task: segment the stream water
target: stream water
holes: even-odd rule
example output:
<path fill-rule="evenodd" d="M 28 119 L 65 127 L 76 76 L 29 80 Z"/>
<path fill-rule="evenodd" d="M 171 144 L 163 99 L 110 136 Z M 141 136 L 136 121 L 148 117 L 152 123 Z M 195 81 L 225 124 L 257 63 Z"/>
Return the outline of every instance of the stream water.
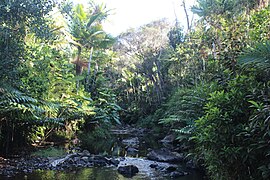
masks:
<path fill-rule="evenodd" d="M 147 153 L 151 149 L 157 149 L 163 146 L 158 140 L 157 136 L 152 135 L 150 136 L 138 137 L 136 135 L 124 134 L 119 133 L 114 135 L 112 139 L 104 141 L 100 140 L 95 142 L 93 146 L 89 149 L 90 153 L 97 154 L 105 154 L 110 156 L 119 157 L 125 157 L 123 161 L 119 163 L 123 165 L 130 164 L 137 166 L 140 170 L 138 174 L 131 178 L 126 178 L 117 172 L 117 167 L 99 167 L 83 168 L 79 168 L 72 170 L 67 171 L 45 170 L 38 170 L 31 173 L 23 174 L 25 173 L 18 174 L 14 177 L 10 178 L 0 175 L 0 180 L 11 180 L 9 179 L 19 180 L 23 179 L 28 180 L 50 180 L 54 179 L 59 180 L 123 180 L 127 179 L 140 180 L 155 180 L 170 179 L 172 178 L 157 174 L 155 170 L 148 166 L 154 162 L 145 159 Z M 180 177 L 173 179 L 180 180 L 203 180 L 202 175 L 198 171 L 186 168 L 184 163 L 176 165 L 184 171 L 189 173 L 188 175 Z M 131 149 L 126 148 L 128 143 L 133 143 L 137 141 L 139 139 L 138 144 L 134 144 L 128 145 Z M 125 138 L 127 140 L 125 143 Z"/>
<path fill-rule="evenodd" d="M 148 177 L 147 175 L 140 173 L 131 178 L 126 178 L 117 172 L 116 168 L 108 168 L 102 167 L 104 168 L 87 168 L 79 169 L 75 171 L 36 171 L 30 174 L 19 174 L 14 177 L 10 178 L 0 176 L 0 180 L 55 180 L 106 180 L 126 180 L 130 179 L 137 180 L 168 180 L 172 178 L 168 177 Z M 195 172 L 191 172 L 191 173 L 192 174 L 174 179 L 178 180 L 202 180 L 201 175 Z"/>

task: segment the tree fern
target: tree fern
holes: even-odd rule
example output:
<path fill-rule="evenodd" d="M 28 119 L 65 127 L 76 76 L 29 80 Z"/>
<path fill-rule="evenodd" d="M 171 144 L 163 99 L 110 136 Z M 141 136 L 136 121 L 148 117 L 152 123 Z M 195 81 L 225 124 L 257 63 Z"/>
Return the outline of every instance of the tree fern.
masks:
<path fill-rule="evenodd" d="M 177 91 L 174 94 L 170 99 L 165 105 L 163 117 L 159 119 L 159 123 L 170 127 L 171 130 L 177 135 L 177 139 L 181 141 L 184 140 L 189 140 L 195 130 L 195 120 L 196 120 L 203 116 L 204 110 L 203 108 L 210 92 L 213 92 L 217 87 L 216 83 L 212 83 L 190 88 L 181 88 Z"/>
<path fill-rule="evenodd" d="M 31 97 L 26 95 L 19 91 L 13 88 L 6 86 L 4 87 L 0 87 L 0 114 L 4 115 L 12 112 L 17 112 L 19 111 L 23 113 L 30 113 L 30 114 L 34 115 L 34 112 L 40 113 L 44 113 L 44 110 L 38 106 L 39 103 L 37 99 Z"/>

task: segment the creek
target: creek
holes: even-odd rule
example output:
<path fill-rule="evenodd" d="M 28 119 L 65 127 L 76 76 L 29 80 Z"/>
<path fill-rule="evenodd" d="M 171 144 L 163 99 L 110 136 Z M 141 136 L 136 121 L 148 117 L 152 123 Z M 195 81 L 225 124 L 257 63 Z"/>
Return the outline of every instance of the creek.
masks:
<path fill-rule="evenodd" d="M 133 177 L 131 178 L 125 178 L 123 175 L 119 174 L 115 168 L 96 167 L 94 168 L 85 168 L 79 169 L 72 171 L 67 171 L 39 170 L 32 172 L 34 173 L 26 174 L 19 174 L 11 178 L 3 177 L 5 176 L 0 176 L 1 180 L 34 180 L 54 180 L 52 179 L 59 180 L 126 180 L 130 179 L 137 180 L 168 180 L 173 178 L 167 177 L 150 177 L 145 174 L 139 173 Z M 199 174 L 194 171 L 192 174 L 174 179 L 179 180 L 200 180 L 202 179 L 200 174 Z"/>
<path fill-rule="evenodd" d="M 89 151 L 91 154 L 91 158 L 96 158 L 94 154 L 109 157 L 114 157 L 112 160 L 120 162 L 115 166 L 111 165 L 99 166 L 100 167 L 92 166 L 87 166 L 81 165 L 75 167 L 67 164 L 62 166 L 70 168 L 58 168 L 54 169 L 50 168 L 39 168 L 28 171 L 17 173 L 10 178 L 0 174 L 0 180 L 14 179 L 17 180 L 25 179 L 34 180 L 49 180 L 53 179 L 60 180 L 83 180 L 87 179 L 92 180 L 119 180 L 132 179 L 136 180 L 165 179 L 172 179 L 171 174 L 175 169 L 179 170 L 185 174 L 172 178 L 179 180 L 203 180 L 202 175 L 198 170 L 187 167 L 185 162 L 159 162 L 147 159 L 147 154 L 154 149 L 169 148 L 170 144 L 165 145 L 158 140 L 158 135 L 148 133 L 143 130 L 132 129 L 130 130 L 113 130 L 113 137 L 109 140 L 101 140 L 94 142 Z M 131 178 L 127 178 L 118 172 L 117 168 L 118 166 L 135 165 L 140 171 Z M 76 159 L 82 159 L 86 157 L 83 155 Z M 78 162 L 71 161 L 73 164 Z M 169 169 L 174 169 L 168 172 Z"/>

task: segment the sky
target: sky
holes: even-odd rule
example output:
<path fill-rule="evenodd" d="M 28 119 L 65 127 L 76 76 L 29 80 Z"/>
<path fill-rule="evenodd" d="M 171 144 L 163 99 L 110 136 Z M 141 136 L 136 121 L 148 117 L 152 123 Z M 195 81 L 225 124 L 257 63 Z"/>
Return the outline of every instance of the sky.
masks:
<path fill-rule="evenodd" d="M 104 22 L 104 30 L 108 32 L 113 35 L 117 35 L 125 31 L 130 28 L 136 28 L 147 23 L 164 18 L 168 18 L 172 22 L 174 22 L 177 16 L 178 21 L 185 27 L 187 23 L 186 24 L 186 19 L 184 11 L 182 5 L 182 0 L 95 0 L 98 4 L 105 3 L 107 8 L 111 9 L 110 14 L 111 14 L 108 18 L 106 22 Z M 190 6 L 194 4 L 195 0 L 186 0 L 186 5 L 189 10 Z M 77 1 L 86 2 L 83 0 L 77 0 Z M 190 19 L 192 16 L 190 13 Z"/>

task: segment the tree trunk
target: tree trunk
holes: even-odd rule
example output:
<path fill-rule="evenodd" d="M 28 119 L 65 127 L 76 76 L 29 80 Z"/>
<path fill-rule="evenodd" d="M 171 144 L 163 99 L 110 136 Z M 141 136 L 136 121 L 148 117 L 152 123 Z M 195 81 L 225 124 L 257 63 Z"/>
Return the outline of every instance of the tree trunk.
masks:
<path fill-rule="evenodd" d="M 90 91 L 90 87 L 88 86 L 90 86 L 89 79 L 90 81 L 91 69 L 91 64 L 93 52 L 93 47 L 91 47 L 89 59 L 88 64 L 88 68 L 86 80 L 86 87 L 88 88 L 85 88 L 89 91 Z"/>

